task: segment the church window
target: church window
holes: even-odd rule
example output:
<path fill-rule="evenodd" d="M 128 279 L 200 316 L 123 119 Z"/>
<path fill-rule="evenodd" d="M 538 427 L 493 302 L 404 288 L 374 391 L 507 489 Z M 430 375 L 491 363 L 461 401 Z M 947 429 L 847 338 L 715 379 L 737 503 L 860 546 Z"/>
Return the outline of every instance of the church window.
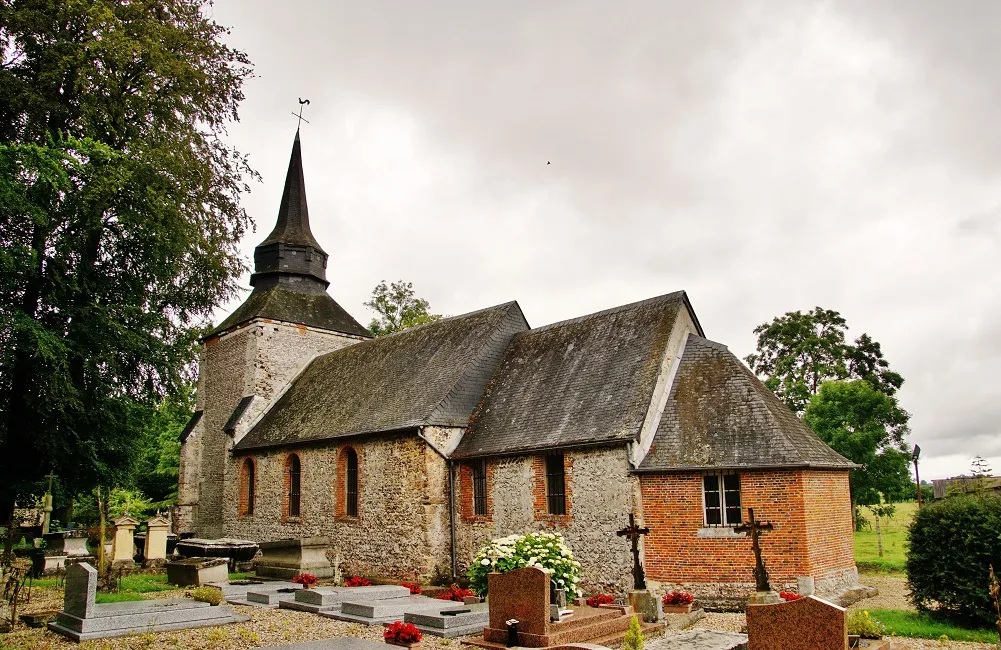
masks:
<path fill-rule="evenodd" d="M 566 515 L 566 492 L 564 462 L 564 453 L 550 453 L 545 456 L 547 508 L 550 515 Z"/>
<path fill-rule="evenodd" d="M 289 482 L 288 503 L 288 517 L 299 517 L 301 510 L 301 466 L 299 457 L 295 454 L 289 456 L 288 465 Z"/>
<path fill-rule="evenodd" d="M 241 492 L 240 515 L 251 515 L 254 513 L 255 499 L 255 467 L 253 459 L 247 458 L 244 462 L 241 469 Z"/>
<path fill-rule="evenodd" d="M 486 466 L 486 460 L 478 460 L 473 462 L 472 467 L 472 480 L 474 511 L 474 515 L 479 516 L 487 516 L 487 510 Z"/>
<path fill-rule="evenodd" d="M 739 475 L 734 473 L 708 473 L 703 476 L 703 486 L 705 521 L 707 526 L 728 526 L 741 524 L 741 506 L 740 483 Z"/>
<path fill-rule="evenodd" d="M 346 515 L 350 517 L 358 517 L 358 459 L 357 454 L 353 449 L 348 448 L 345 453 L 346 495 Z"/>

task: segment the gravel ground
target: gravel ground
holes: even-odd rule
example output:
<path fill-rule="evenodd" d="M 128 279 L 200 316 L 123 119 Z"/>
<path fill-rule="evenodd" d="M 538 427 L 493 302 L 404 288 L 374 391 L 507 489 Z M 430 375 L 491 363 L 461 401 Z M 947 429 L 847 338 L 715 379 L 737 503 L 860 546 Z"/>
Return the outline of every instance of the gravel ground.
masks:
<path fill-rule="evenodd" d="M 851 611 L 862 609 L 884 609 L 915 610 L 907 597 L 908 592 L 905 576 L 892 574 L 865 574 L 860 576 L 860 583 L 877 588 L 879 592 L 876 596 L 859 601 L 850 607 Z"/>

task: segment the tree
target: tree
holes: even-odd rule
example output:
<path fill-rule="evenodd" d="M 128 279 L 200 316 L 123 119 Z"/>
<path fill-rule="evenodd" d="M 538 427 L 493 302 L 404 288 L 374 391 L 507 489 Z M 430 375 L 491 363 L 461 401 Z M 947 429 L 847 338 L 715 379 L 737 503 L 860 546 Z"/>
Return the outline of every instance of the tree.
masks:
<path fill-rule="evenodd" d="M 250 74 L 248 57 L 221 42 L 226 30 L 202 14 L 207 4 L 197 0 L 11 0 L 0 4 L 0 307 L 0 491 L 0 519 L 7 521 L 17 495 L 36 490 L 43 475 L 53 468 L 68 493 L 85 492 L 122 481 L 137 456 L 139 436 L 160 400 L 193 372 L 194 345 L 214 307 L 233 293 L 244 264 L 237 246 L 250 221 L 238 201 L 253 173 L 242 155 L 223 141 L 227 122 L 236 119 L 244 81 Z"/>
<path fill-rule="evenodd" d="M 194 382 L 182 382 L 177 391 L 167 396 L 161 401 L 149 423 L 142 432 L 140 445 L 141 453 L 128 482 L 150 498 L 152 507 L 162 509 L 173 504 L 177 496 L 180 453 L 181 444 L 179 437 L 195 409 L 195 389 Z"/>
<path fill-rule="evenodd" d="M 903 438 L 908 431 L 908 414 L 898 406 L 896 399 L 876 389 L 868 381 L 859 379 L 852 381 L 830 381 L 822 384 L 819 391 L 811 400 L 804 415 L 804 421 L 829 445 L 837 452 L 862 467 L 851 471 L 850 479 L 852 505 L 877 505 L 911 486 L 909 471 L 910 456 Z"/>
<path fill-rule="evenodd" d="M 971 463 L 971 475 L 976 478 L 989 478 L 993 475 L 993 471 L 986 460 L 979 455 L 976 455 Z"/>
<path fill-rule="evenodd" d="M 383 336 L 404 330 L 414 326 L 432 322 L 441 318 L 441 314 L 431 314 L 429 302 L 425 299 L 416 296 L 412 283 L 401 280 L 387 285 L 385 281 L 380 282 L 373 290 L 371 300 L 363 304 L 380 315 L 379 318 L 371 320 L 369 330 L 376 336 Z"/>
<path fill-rule="evenodd" d="M 880 344 L 864 333 L 852 343 L 846 343 L 847 323 L 839 312 L 818 307 L 805 314 L 799 311 L 787 313 L 755 328 L 754 332 L 758 337 L 755 353 L 744 359 L 756 373 L 763 376 L 766 385 L 782 399 L 796 414 L 802 414 L 811 398 L 825 381 L 836 380 L 861 379 L 870 383 L 878 390 L 892 397 L 904 382 L 902 376 L 890 370 L 888 362 L 884 359 Z"/>

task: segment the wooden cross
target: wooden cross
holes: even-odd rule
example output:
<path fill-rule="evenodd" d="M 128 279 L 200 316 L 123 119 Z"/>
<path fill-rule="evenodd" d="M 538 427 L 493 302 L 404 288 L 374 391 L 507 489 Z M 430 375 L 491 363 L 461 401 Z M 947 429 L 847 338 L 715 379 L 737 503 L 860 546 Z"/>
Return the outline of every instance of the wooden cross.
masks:
<path fill-rule="evenodd" d="M 639 558 L 639 548 L 638 544 L 640 536 L 650 534 L 650 528 L 646 527 L 641 528 L 636 525 L 634 514 L 630 512 L 629 517 L 629 526 L 616 532 L 617 536 L 624 536 L 629 538 L 631 542 L 631 550 L 634 562 L 633 573 L 635 590 L 645 590 L 646 586 L 644 570 Z"/>
<path fill-rule="evenodd" d="M 299 113 L 297 114 L 293 112 L 292 115 L 298 117 L 297 132 L 302 122 L 311 123 L 302 117 L 303 106 L 309 104 L 311 100 L 298 98 L 298 101 L 300 106 Z"/>
<path fill-rule="evenodd" d="M 56 475 L 54 474 L 54 470 L 53 470 L 45 477 L 49 479 L 49 482 L 48 491 L 51 495 L 52 489 L 52 482 Z"/>
<path fill-rule="evenodd" d="M 773 524 L 766 522 L 759 522 L 755 521 L 753 508 L 748 508 L 749 523 L 736 526 L 732 529 L 737 533 L 748 532 L 751 536 L 756 565 L 754 571 L 757 591 L 770 591 L 769 578 L 761 552 L 759 541 L 762 532 L 774 530 Z"/>

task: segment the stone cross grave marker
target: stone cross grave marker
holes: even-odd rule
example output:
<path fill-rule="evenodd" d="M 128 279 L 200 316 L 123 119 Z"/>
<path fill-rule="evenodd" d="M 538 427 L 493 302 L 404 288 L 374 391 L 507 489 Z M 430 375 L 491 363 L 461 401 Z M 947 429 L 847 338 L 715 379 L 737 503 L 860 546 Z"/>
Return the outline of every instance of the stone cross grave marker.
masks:
<path fill-rule="evenodd" d="M 771 591 L 769 583 L 769 576 L 763 559 L 761 553 L 761 549 L 759 539 L 762 533 L 773 530 L 775 526 L 768 522 L 757 522 L 754 517 L 754 512 L 753 508 L 748 508 L 749 523 L 740 525 L 733 528 L 734 532 L 748 532 L 752 540 L 752 546 L 755 557 L 756 566 L 755 564 L 754 574 L 756 582 L 756 591 L 763 592 Z"/>
<path fill-rule="evenodd" d="M 617 536 L 624 536 L 630 539 L 634 565 L 632 571 L 634 579 L 634 590 L 646 590 L 645 573 L 639 558 L 639 548 L 638 543 L 641 536 L 646 535 L 650 533 L 650 528 L 646 527 L 641 528 L 636 525 L 634 514 L 630 512 L 629 517 L 629 526 L 616 532 Z"/>

